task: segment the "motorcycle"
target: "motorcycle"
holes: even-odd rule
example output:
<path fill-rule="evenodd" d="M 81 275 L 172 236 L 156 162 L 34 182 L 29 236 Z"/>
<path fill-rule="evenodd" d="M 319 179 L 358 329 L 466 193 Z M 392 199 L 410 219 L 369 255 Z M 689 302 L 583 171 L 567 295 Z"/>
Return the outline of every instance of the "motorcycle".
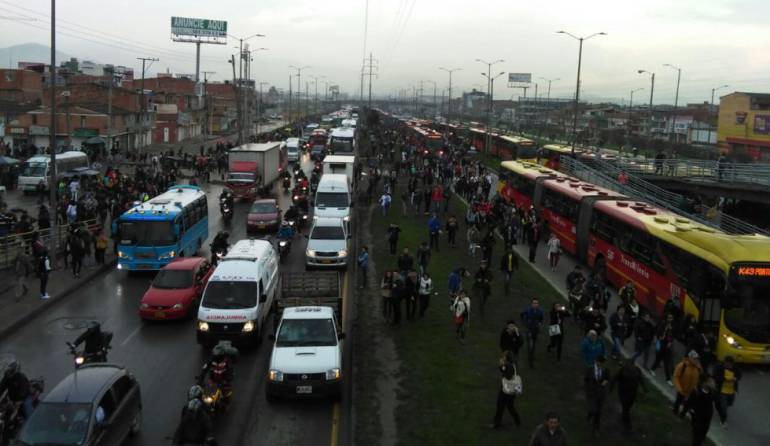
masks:
<path fill-rule="evenodd" d="M 223 355 L 223 361 L 216 363 L 207 362 L 202 368 L 201 374 L 198 378 L 198 384 L 203 388 L 203 401 L 211 415 L 214 416 L 225 411 L 228 406 L 233 393 L 232 390 L 232 376 L 228 376 L 232 369 L 232 363 L 235 362 L 239 352 L 229 341 L 220 341 L 216 346 L 212 348 L 212 356 L 219 354 Z"/>
<path fill-rule="evenodd" d="M 278 239 L 278 247 L 279 257 L 281 262 L 285 261 L 291 248 L 291 239 Z"/>
<path fill-rule="evenodd" d="M 308 215 L 307 214 L 303 214 L 298 218 L 296 227 L 297 231 L 298 232 L 302 232 L 304 229 L 307 223 L 308 219 Z"/>
<path fill-rule="evenodd" d="M 221 258 L 225 257 L 227 253 L 227 248 L 225 247 L 220 247 L 216 249 L 211 245 L 210 244 L 210 248 L 212 251 L 212 255 L 211 262 L 213 266 L 216 266 Z"/>
<path fill-rule="evenodd" d="M 107 354 L 108 350 L 112 348 L 110 344 L 114 333 L 105 331 L 102 334 L 102 346 L 100 350 L 96 352 L 88 353 L 84 351 L 78 351 L 76 346 L 70 342 L 66 342 L 66 344 L 69 348 L 69 352 L 73 357 L 74 364 L 76 369 L 85 364 L 94 363 L 104 363 L 108 361 Z"/>
<path fill-rule="evenodd" d="M 233 211 L 227 199 L 223 198 L 220 201 L 220 209 L 224 223 L 225 225 L 229 225 L 232 219 L 233 215 Z"/>
<path fill-rule="evenodd" d="M 284 192 L 288 192 L 290 188 L 291 184 L 291 179 L 287 176 L 286 175 L 283 179 L 282 183 L 283 183 Z"/>
<path fill-rule="evenodd" d="M 292 199 L 293 204 L 306 212 L 308 211 L 308 201 L 306 193 L 302 193 L 302 189 L 295 189 Z"/>

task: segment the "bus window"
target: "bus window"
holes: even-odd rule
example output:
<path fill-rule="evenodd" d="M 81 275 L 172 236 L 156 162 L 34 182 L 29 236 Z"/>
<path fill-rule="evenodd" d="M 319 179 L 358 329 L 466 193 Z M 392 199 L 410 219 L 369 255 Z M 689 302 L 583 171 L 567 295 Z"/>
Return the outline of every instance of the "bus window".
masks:
<path fill-rule="evenodd" d="M 545 188 L 543 195 L 543 206 L 547 209 L 568 219 L 573 222 L 577 222 L 579 209 L 579 204 L 578 202 L 567 197 L 552 190 Z"/>
<path fill-rule="evenodd" d="M 511 175 L 510 181 L 510 185 L 522 194 L 528 197 L 533 197 L 534 195 L 535 186 L 534 181 L 528 179 L 522 176 L 513 174 L 515 175 Z"/>
<path fill-rule="evenodd" d="M 614 244 L 616 236 L 616 220 L 606 214 L 597 211 L 592 214 L 591 227 L 591 232 L 596 236 L 608 243 Z"/>

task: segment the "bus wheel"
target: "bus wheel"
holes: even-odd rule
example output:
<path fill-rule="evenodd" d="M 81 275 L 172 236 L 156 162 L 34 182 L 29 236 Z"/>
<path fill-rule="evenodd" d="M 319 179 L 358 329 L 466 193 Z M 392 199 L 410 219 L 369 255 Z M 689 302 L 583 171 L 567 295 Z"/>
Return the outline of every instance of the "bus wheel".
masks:
<path fill-rule="evenodd" d="M 606 261 L 604 257 L 599 256 L 596 260 L 594 266 L 594 274 L 603 281 L 606 281 Z"/>

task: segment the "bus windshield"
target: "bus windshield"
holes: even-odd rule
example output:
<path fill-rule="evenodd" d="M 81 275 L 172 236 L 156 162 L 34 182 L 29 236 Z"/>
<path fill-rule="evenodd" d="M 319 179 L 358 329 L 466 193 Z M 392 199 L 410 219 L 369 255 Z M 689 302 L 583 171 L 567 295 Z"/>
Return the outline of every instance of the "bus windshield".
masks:
<path fill-rule="evenodd" d="M 46 176 L 46 172 L 48 163 L 46 162 L 31 162 L 25 166 L 21 175 L 27 177 L 42 177 Z"/>
<path fill-rule="evenodd" d="M 120 239 L 122 245 L 159 246 L 166 246 L 175 243 L 176 239 L 171 221 L 124 221 L 120 223 Z"/>
<path fill-rule="evenodd" d="M 770 278 L 755 280 L 737 280 L 732 282 L 731 298 L 725 309 L 725 324 L 737 334 L 751 342 L 760 343 L 770 342 Z"/>
<path fill-rule="evenodd" d="M 333 153 L 346 152 L 352 152 L 353 150 L 352 144 L 353 142 L 352 138 L 346 138 L 332 137 L 331 148 Z"/>

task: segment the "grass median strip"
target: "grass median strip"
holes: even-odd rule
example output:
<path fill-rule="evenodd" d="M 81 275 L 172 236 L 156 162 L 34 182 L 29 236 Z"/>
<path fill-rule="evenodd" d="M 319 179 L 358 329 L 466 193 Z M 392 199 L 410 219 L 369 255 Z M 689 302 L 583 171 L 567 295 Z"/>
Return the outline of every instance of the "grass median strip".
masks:
<path fill-rule="evenodd" d="M 456 249 L 449 248 L 442 234 L 439 253 L 434 251 L 428 268 L 438 295 L 433 297 L 424 319 L 404 320 L 398 328 L 382 326 L 385 336 L 393 336 L 401 364 L 400 374 L 401 390 L 398 396 L 397 420 L 399 445 L 451 444 L 526 444 L 534 428 L 541 423 L 547 411 L 557 411 L 569 436 L 570 444 L 598 444 L 586 420 L 586 404 L 582 381 L 584 370 L 578 347 L 583 330 L 569 320 L 565 325 L 564 351 L 561 363 L 546 354 L 547 332 L 543 330 L 538 341 L 535 370 L 526 366 L 526 348 L 522 348 L 518 370 L 524 381 L 524 394 L 516 398 L 516 406 L 522 419 L 522 427 L 515 428 L 506 412 L 503 429 L 490 429 L 500 380 L 498 339 L 506 320 L 514 319 L 521 325 L 518 315 L 533 297 L 538 297 L 545 312 L 561 297 L 524 259 L 520 260 L 521 269 L 515 275 L 510 298 L 504 296 L 501 273 L 497 271 L 503 242 L 497 241 L 490 268 L 494 274 L 493 289 L 483 317 L 479 311 L 478 302 L 473 302 L 466 344 L 456 341 L 446 288 L 447 276 L 455 267 L 464 267 L 475 273 L 479 260 L 469 257 L 462 224 Z M 675 445 L 689 444 L 690 424 L 674 417 L 669 408 L 670 403 L 653 389 L 647 394 L 639 397 L 633 411 L 635 433 L 628 437 L 622 433 L 618 399 L 615 393 L 608 397 L 603 414 L 601 444 Z M 390 255 L 385 234 L 389 223 L 396 223 L 402 230 L 397 252 L 408 246 L 413 255 L 421 241 L 428 241 L 427 216 L 403 216 L 400 202 L 395 204 L 386 218 L 375 209 L 370 227 L 373 243 L 372 250 L 377 269 L 373 282 L 378 283 L 385 269 L 396 269 L 396 255 Z M 461 220 L 465 210 L 459 200 L 453 199 L 452 208 Z M 470 293 L 472 278 L 468 278 L 463 285 Z M 614 374 L 617 364 L 608 364 Z M 378 290 L 374 289 L 368 294 L 378 296 Z"/>

